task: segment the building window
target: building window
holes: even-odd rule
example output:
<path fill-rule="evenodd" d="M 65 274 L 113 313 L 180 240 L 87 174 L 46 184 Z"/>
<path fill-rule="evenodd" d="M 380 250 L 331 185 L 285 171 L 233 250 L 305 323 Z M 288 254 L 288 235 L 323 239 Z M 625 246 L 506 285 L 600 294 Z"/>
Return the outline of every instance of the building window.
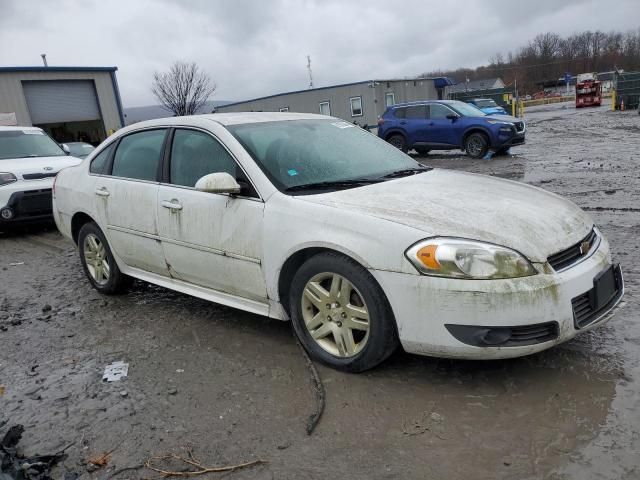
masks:
<path fill-rule="evenodd" d="M 385 106 L 388 107 L 393 106 L 395 103 L 395 96 L 393 92 L 389 92 L 385 93 Z"/>
<path fill-rule="evenodd" d="M 319 110 L 320 114 L 325 115 L 331 115 L 330 104 L 329 100 L 325 102 L 320 102 L 319 105 Z"/>
<path fill-rule="evenodd" d="M 282 107 L 278 110 L 281 112 L 287 112 L 289 111 L 289 107 L 287 105 L 286 107 Z"/>
<path fill-rule="evenodd" d="M 353 117 L 362 116 L 363 114 L 362 104 L 362 100 L 361 96 L 357 96 L 359 97 L 351 97 L 350 99 L 351 115 Z"/>

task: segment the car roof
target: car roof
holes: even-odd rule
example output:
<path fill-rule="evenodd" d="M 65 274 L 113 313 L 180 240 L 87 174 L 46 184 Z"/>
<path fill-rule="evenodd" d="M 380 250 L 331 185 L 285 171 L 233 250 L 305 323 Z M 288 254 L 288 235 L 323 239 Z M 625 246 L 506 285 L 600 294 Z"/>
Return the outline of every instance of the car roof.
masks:
<path fill-rule="evenodd" d="M 432 104 L 441 104 L 450 105 L 458 103 L 462 103 L 458 100 L 424 100 L 420 101 L 416 101 L 400 103 L 394 105 L 389 107 L 391 109 L 401 107 L 421 105 Z"/>
<path fill-rule="evenodd" d="M 26 130 L 35 131 L 41 131 L 43 130 L 37 127 L 25 126 L 0 126 L 0 131 L 22 131 Z"/>
<path fill-rule="evenodd" d="M 193 126 L 203 126 L 208 122 L 215 122 L 225 126 L 265 122 L 303 120 L 328 119 L 339 120 L 334 117 L 316 114 L 306 113 L 284 112 L 231 112 L 229 113 L 220 113 L 171 117 L 148 120 L 130 125 L 122 130 L 126 131 L 157 126 L 170 126 L 174 125 Z"/>

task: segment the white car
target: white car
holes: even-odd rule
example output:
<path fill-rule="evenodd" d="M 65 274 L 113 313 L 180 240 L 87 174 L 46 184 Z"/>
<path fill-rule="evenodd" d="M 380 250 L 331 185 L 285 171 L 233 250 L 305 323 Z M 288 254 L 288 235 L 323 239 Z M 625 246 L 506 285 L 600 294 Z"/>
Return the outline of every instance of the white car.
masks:
<path fill-rule="evenodd" d="M 69 156 L 67 151 L 48 136 L 42 129 L 34 127 L 12 127 L 0 126 L 0 231 L 14 225 L 51 219 L 52 215 L 52 197 L 51 190 L 54 178 L 61 169 L 80 164 L 80 159 Z"/>
<path fill-rule="evenodd" d="M 80 165 L 59 173 L 54 190 L 54 214 L 59 230 L 77 244 L 90 284 L 106 295 L 123 291 L 134 278 L 258 314 L 293 322 L 296 334 L 313 357 L 341 370 L 360 371 L 376 366 L 401 345 L 409 353 L 480 360 L 513 357 L 539 352 L 603 323 L 611 317 L 625 290 L 619 266 L 612 264 L 608 243 L 589 217 L 574 204 L 546 191 L 509 180 L 424 167 L 392 146 L 350 123 L 322 115 L 283 113 L 234 113 L 171 118 L 141 122 L 118 131 Z"/>

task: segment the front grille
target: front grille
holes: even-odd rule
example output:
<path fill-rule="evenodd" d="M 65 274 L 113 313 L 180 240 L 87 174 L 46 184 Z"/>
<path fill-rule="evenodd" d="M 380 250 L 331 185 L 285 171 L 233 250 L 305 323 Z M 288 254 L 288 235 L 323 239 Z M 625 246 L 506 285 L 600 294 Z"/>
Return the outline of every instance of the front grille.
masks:
<path fill-rule="evenodd" d="M 604 305 L 598 308 L 594 304 L 595 288 L 588 291 L 572 299 L 572 305 L 574 320 L 574 325 L 576 329 L 580 329 L 589 325 L 595 321 L 603 314 L 618 302 L 624 292 L 621 270 L 618 268 L 614 270 L 617 290 L 614 296 Z"/>
<path fill-rule="evenodd" d="M 525 126 L 524 122 L 517 122 L 515 123 L 516 131 L 519 133 L 525 130 Z"/>
<path fill-rule="evenodd" d="M 558 326 L 557 322 L 548 322 L 544 323 L 518 327 L 511 327 L 511 337 L 509 338 L 508 345 L 531 345 L 544 342 L 558 338 Z"/>
<path fill-rule="evenodd" d="M 568 267 L 588 255 L 598 238 L 596 231 L 593 228 L 589 235 L 576 244 L 567 249 L 550 256 L 547 260 L 554 270 L 558 271 Z"/>
<path fill-rule="evenodd" d="M 39 173 L 27 174 L 23 174 L 23 179 L 26 180 L 34 180 L 48 178 L 54 177 L 57 175 L 57 171 L 56 173 Z"/>

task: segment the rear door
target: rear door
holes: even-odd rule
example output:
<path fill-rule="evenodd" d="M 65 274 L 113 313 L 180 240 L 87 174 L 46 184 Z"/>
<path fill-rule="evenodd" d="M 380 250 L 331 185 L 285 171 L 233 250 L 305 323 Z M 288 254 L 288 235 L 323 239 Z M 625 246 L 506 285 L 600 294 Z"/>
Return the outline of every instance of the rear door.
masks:
<path fill-rule="evenodd" d="M 92 173 L 97 175 L 94 192 L 95 204 L 100 224 L 106 227 L 106 235 L 113 251 L 129 266 L 162 275 L 169 275 L 158 235 L 157 216 L 157 200 L 161 162 L 164 151 L 167 129 L 160 128 L 138 131 L 122 137 L 114 147 L 115 151 L 111 152 L 111 146 L 105 158 L 99 154 L 93 161 L 91 167 Z"/>
<path fill-rule="evenodd" d="M 406 110 L 404 122 L 405 122 L 404 127 L 407 131 L 408 141 L 409 145 L 425 142 L 428 134 L 427 127 L 427 105 L 413 105 L 406 107 Z"/>
<path fill-rule="evenodd" d="M 164 174 L 164 182 L 159 188 L 158 220 L 160 236 L 171 277 L 235 296 L 239 296 L 259 302 L 256 311 L 263 311 L 267 301 L 266 285 L 261 266 L 263 253 L 263 217 L 264 205 L 244 172 L 225 146 L 209 132 L 186 128 L 175 128 L 171 139 L 169 168 Z M 225 172 L 230 174 L 245 186 L 240 195 L 217 194 L 197 191 L 194 187 L 198 179 L 209 173 Z"/>

